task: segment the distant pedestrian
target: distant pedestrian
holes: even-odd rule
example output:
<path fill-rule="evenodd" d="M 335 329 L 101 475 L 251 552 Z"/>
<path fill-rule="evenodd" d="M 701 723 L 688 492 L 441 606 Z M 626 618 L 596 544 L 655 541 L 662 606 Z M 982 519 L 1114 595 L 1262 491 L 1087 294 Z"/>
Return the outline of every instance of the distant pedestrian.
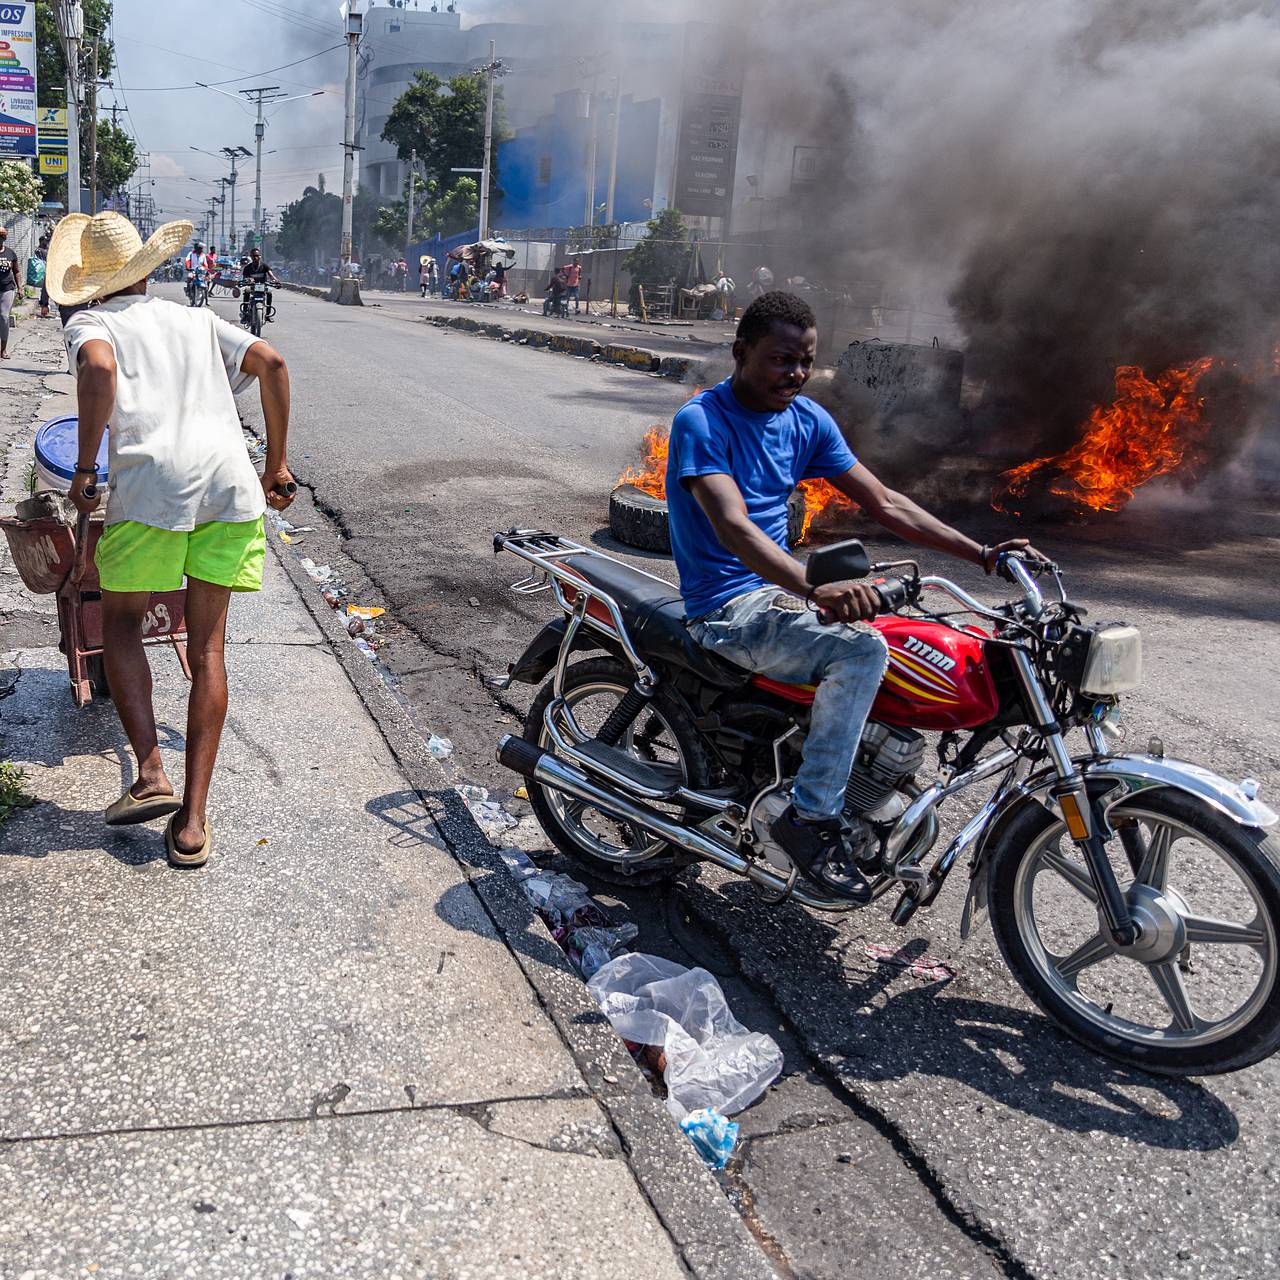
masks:
<path fill-rule="evenodd" d="M 736 285 L 733 279 L 722 270 L 717 273 L 715 285 L 717 292 L 716 306 L 711 318 L 716 321 L 732 318 L 734 306 L 733 302 Z"/>
<path fill-rule="evenodd" d="M 774 283 L 774 276 L 771 270 L 764 264 L 756 267 L 748 286 L 748 294 L 752 301 L 773 289 Z"/>
<path fill-rule="evenodd" d="M 33 257 L 40 262 L 40 286 L 39 311 L 41 318 L 49 318 L 49 299 L 45 269 L 48 249 L 52 234 L 52 228 L 46 226 L 39 241 Z"/>
<path fill-rule="evenodd" d="M 565 297 L 565 312 L 567 316 L 568 302 L 573 302 L 576 315 L 580 313 L 580 287 L 582 270 L 579 260 L 575 257 L 564 268 L 566 292 Z"/>
<path fill-rule="evenodd" d="M 15 251 L 7 245 L 8 232 L 6 228 L 0 226 L 0 358 L 9 359 L 8 347 L 10 332 L 10 316 L 17 292 L 24 277 L 22 264 Z"/>
<path fill-rule="evenodd" d="M 434 256 L 429 256 L 427 265 L 429 274 L 429 293 L 436 296 L 440 291 L 439 271 L 436 260 Z"/>
<path fill-rule="evenodd" d="M 563 267 L 557 267 L 553 273 L 548 285 L 547 294 L 543 307 L 543 316 L 563 316 L 567 315 L 565 300 L 567 286 L 565 274 Z"/>
<path fill-rule="evenodd" d="M 420 263 L 419 281 L 422 298 L 426 298 L 432 283 L 432 279 L 431 264 L 433 264 L 433 259 L 429 257 L 424 257 Z"/>
<path fill-rule="evenodd" d="M 508 268 L 505 262 L 498 260 L 495 264 L 493 269 L 496 286 L 496 298 L 501 299 L 507 295 L 507 278 Z"/>
<path fill-rule="evenodd" d="M 164 225 L 144 245 L 133 224 L 116 212 L 64 218 L 51 241 L 47 273 L 51 298 L 61 306 L 100 305 L 76 314 L 66 326 L 67 347 L 77 379 L 79 453 L 69 497 L 81 514 L 91 512 L 102 499 L 85 494 L 98 481 L 96 458 L 109 420 L 109 493 L 105 528 L 97 547 L 106 671 L 110 690 L 137 762 L 137 779 L 105 812 L 108 825 L 131 825 L 167 816 L 166 847 L 172 866 L 197 868 L 207 861 L 212 843 L 205 807 L 227 707 L 225 633 L 231 592 L 260 590 L 266 548 L 263 521 L 266 506 L 282 511 L 293 501 L 286 457 L 290 383 L 284 361 L 269 345 L 204 308 L 188 308 L 147 294 L 148 273 L 185 243 L 194 228 L 187 220 Z M 150 670 L 141 632 L 153 592 L 175 591 L 187 581 L 185 617 L 192 682 L 188 710 L 184 796 L 176 797 L 159 752 Z M 246 449 L 232 390 L 233 380 L 258 378 L 267 438 L 265 473 L 259 479 Z"/>

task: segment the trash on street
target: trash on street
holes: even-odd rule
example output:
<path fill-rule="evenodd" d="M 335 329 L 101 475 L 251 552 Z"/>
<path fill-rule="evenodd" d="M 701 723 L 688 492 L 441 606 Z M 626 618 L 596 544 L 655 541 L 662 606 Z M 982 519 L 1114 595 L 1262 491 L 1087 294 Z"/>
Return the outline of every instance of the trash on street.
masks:
<path fill-rule="evenodd" d="M 696 1150 L 708 1168 L 715 1170 L 723 1169 L 732 1155 L 738 1139 L 740 1128 L 739 1124 L 730 1120 L 713 1108 L 703 1108 L 692 1112 L 680 1122 L 680 1127 L 690 1138 Z"/>
<path fill-rule="evenodd" d="M 607 963 L 588 980 L 588 988 L 616 1031 L 625 1039 L 643 1045 L 661 1045 L 666 1056 L 664 1077 L 668 1092 L 667 1108 L 678 1121 L 703 1107 L 734 1115 L 755 1101 L 781 1073 L 783 1054 L 774 1040 L 765 1034 L 749 1032 L 733 1015 L 715 978 L 703 968 L 691 969 L 649 954 L 629 952 Z"/>

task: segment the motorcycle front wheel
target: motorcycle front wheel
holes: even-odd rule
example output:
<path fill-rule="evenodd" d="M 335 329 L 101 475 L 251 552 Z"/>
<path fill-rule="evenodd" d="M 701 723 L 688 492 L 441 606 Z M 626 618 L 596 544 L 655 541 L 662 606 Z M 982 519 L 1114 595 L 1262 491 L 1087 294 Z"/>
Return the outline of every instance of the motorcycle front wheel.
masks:
<path fill-rule="evenodd" d="M 688 861 L 687 857 L 642 830 L 608 816 L 578 800 L 529 780 L 527 787 L 535 818 L 557 848 L 595 877 L 606 882 L 644 886 L 671 879 Z M 660 689 L 646 709 L 618 743 L 618 748 L 644 761 L 681 767 L 686 786 L 696 789 L 708 785 L 709 759 L 695 728 L 681 705 Z M 569 666 L 565 680 L 565 701 L 585 733 L 595 733 L 636 680 L 630 667 L 615 658 L 597 657 Z M 526 719 L 523 737 L 552 752 L 555 747 L 545 726 L 545 712 L 553 697 L 553 682 L 548 680 L 537 696 Z M 677 818 L 685 812 L 681 806 L 658 804 L 653 806 Z"/>
<path fill-rule="evenodd" d="M 262 331 L 263 323 L 263 309 L 261 304 L 255 304 L 252 309 L 251 322 L 251 331 L 254 336 L 260 336 Z"/>
<path fill-rule="evenodd" d="M 1098 909 L 1098 899 L 1083 858 L 1060 819 L 1034 802 L 1011 819 L 992 855 L 990 895 L 993 929 L 1007 964 L 1030 999 L 1068 1034 L 1101 1054 L 1155 1073 L 1179 1077 L 1235 1071 L 1264 1059 L 1280 1048 L 1280 844 L 1260 830 L 1242 827 L 1196 797 L 1169 789 L 1132 795 L 1110 810 L 1115 835 L 1106 845 L 1118 881 L 1141 932 L 1137 943 L 1121 949 L 1110 941 Z"/>

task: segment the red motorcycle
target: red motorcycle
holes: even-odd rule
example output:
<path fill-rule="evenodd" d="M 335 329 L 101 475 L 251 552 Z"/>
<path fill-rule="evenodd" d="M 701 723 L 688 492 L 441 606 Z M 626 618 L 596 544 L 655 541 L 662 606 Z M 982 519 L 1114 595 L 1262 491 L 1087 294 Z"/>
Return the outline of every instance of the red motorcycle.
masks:
<path fill-rule="evenodd" d="M 1237 785 L 1197 765 L 1166 758 L 1158 741 L 1144 754 L 1118 754 L 1120 697 L 1141 683 L 1141 639 L 1131 625 L 1084 623 L 1085 609 L 1067 599 L 1057 566 L 1012 553 L 999 566 L 1020 594 L 993 607 L 910 561 L 871 565 L 861 544 L 853 540 L 811 553 L 806 572 L 812 585 L 872 576 L 885 610 L 876 623 L 889 647 L 889 664 L 849 778 L 844 815 L 877 900 L 896 893 L 890 917 L 900 926 L 934 902 L 957 862 L 966 859 L 970 879 L 960 932 L 965 938 L 988 909 L 1003 957 L 1029 998 L 1065 1031 L 1099 1053 L 1166 1075 L 1237 1071 L 1280 1048 L 1280 845 L 1268 834 L 1278 821 L 1248 778 Z M 680 595 L 668 582 L 553 534 L 513 529 L 493 541 L 534 567 L 512 590 L 522 595 L 551 590 L 560 609 L 500 682 L 542 683 L 521 737 L 503 737 L 497 759 L 525 778 L 535 815 L 555 846 L 597 878 L 651 885 L 700 860 L 751 880 L 768 905 L 791 900 L 821 912 L 861 909 L 812 887 L 770 837 L 770 826 L 788 805 L 814 689 L 782 684 L 727 663 L 688 637 Z M 941 804 L 984 783 L 982 799 L 938 852 Z M 1056 586 L 1048 600 L 1039 583 L 1048 575 Z"/>

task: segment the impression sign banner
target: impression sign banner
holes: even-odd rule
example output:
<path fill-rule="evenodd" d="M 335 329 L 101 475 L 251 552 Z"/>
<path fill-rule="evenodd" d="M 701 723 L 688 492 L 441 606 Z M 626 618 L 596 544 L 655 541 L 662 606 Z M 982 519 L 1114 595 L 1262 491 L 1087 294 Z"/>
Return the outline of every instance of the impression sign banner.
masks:
<path fill-rule="evenodd" d="M 742 97 L 742 56 L 722 32 L 704 24 L 690 24 L 687 31 L 682 106 L 677 157 L 674 206 L 684 214 L 727 217 L 731 212 Z"/>
<path fill-rule="evenodd" d="M 7 3 L 0 0 L 0 158 L 35 157 L 37 153 L 37 103 L 35 22 L 35 3 Z"/>

